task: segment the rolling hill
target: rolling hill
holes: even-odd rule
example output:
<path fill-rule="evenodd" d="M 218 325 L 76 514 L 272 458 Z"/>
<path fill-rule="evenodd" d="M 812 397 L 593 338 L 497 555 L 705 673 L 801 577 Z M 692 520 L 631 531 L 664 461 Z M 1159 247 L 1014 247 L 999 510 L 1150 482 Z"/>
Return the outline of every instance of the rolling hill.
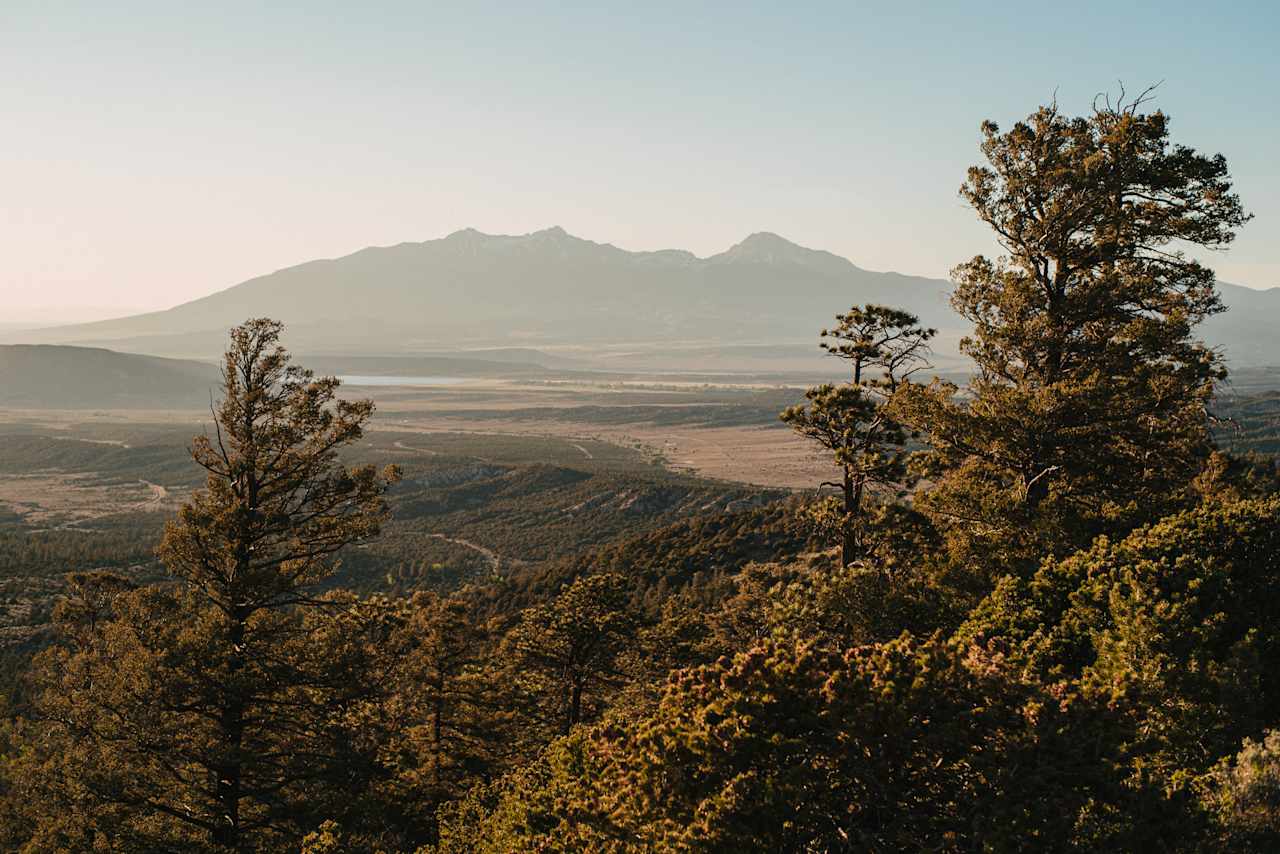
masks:
<path fill-rule="evenodd" d="M 215 366 L 207 363 L 113 352 L 107 349 L 48 345 L 2 345 L 0 349 L 0 407 L 53 409 L 202 407 L 208 405 L 210 393 L 217 385 L 220 376 Z"/>
<path fill-rule="evenodd" d="M 631 354 L 648 359 L 680 349 L 694 363 L 698 353 L 722 352 L 727 347 L 796 347 L 813 354 L 816 332 L 834 313 L 854 303 L 878 302 L 907 308 L 941 331 L 935 348 L 940 368 L 958 367 L 957 345 L 966 325 L 948 307 L 948 281 L 867 271 L 829 252 L 804 248 L 771 233 L 755 233 L 721 254 L 701 258 L 684 251 L 634 252 L 574 237 L 558 227 L 520 236 L 487 235 L 470 228 L 433 241 L 368 248 L 338 259 L 312 261 L 271 273 L 166 311 L 102 322 L 11 334 L 8 340 L 97 346 L 156 355 L 211 357 L 223 349 L 226 328 L 251 316 L 272 316 L 288 322 L 290 346 L 299 353 L 358 354 L 421 354 L 452 349 L 547 347 L 571 344 L 593 354 Z M 1225 349 L 1236 364 L 1280 364 L 1280 341 L 1268 332 L 1280 322 L 1280 289 L 1259 291 L 1223 284 L 1224 301 L 1235 310 L 1205 325 L 1206 340 Z"/>

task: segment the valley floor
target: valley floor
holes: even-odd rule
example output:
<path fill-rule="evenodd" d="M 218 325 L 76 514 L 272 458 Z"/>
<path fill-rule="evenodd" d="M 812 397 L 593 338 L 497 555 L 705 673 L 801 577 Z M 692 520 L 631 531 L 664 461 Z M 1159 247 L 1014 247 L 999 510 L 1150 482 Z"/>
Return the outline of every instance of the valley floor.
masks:
<path fill-rule="evenodd" d="M 834 469 L 810 444 L 778 423 L 777 412 L 803 397 L 799 388 L 656 383 L 523 383 L 500 380 L 471 380 L 458 385 L 413 387 L 345 386 L 347 396 L 373 398 L 379 407 L 372 429 L 405 433 L 465 433 L 480 436 L 541 437 L 606 443 L 636 452 L 670 470 L 707 478 L 770 488 L 805 490 L 833 477 Z M 189 425 L 195 433 L 209 419 L 208 412 L 163 410 L 10 410 L 0 412 L 0 426 L 11 430 L 21 425 L 56 430 L 81 441 L 116 443 L 136 425 Z M 587 444 L 578 443 L 583 460 L 593 459 Z"/>
<path fill-rule="evenodd" d="M 640 452 L 671 470 L 708 478 L 771 488 L 807 490 L 832 477 L 835 469 L 806 441 L 779 424 L 777 412 L 802 398 L 801 390 L 789 387 L 678 385 L 668 383 L 552 384 L 473 381 L 459 386 L 428 388 L 353 387 L 353 391 L 372 396 L 380 408 L 373 428 L 409 432 L 461 432 L 482 435 L 540 436 L 600 441 Z"/>
<path fill-rule="evenodd" d="M 482 421 L 426 412 L 389 423 L 375 423 L 374 429 L 399 432 L 523 436 L 590 440 L 638 450 L 672 470 L 707 478 L 764 487 L 804 490 L 832 477 L 835 469 L 815 454 L 812 446 L 784 429 L 760 426 L 665 426 L 650 424 L 634 424 L 611 426 L 560 420 L 518 420 L 486 419 Z M 590 452 L 584 450 L 584 459 L 590 459 Z"/>

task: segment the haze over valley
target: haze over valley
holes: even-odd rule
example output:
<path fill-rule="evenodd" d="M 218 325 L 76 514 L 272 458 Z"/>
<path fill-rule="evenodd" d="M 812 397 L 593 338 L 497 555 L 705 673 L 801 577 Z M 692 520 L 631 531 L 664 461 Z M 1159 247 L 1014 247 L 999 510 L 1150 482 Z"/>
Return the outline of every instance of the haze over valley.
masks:
<path fill-rule="evenodd" d="M 0 8 L 5 140 L 0 182 L 0 850 L 17 854 L 740 854 L 1280 851 L 1280 167 L 1279 6 L 983 3 L 307 4 L 12 3 Z"/>
<path fill-rule="evenodd" d="M 817 331 L 844 303 L 873 303 L 903 307 L 940 332 L 932 345 L 935 367 L 950 374 L 964 369 L 958 345 L 969 326 L 949 305 L 952 282 L 865 270 L 827 251 L 805 248 L 769 232 L 755 232 L 722 253 L 701 259 L 688 251 L 633 252 L 582 239 L 555 227 L 520 236 L 489 235 L 467 228 L 436 240 L 365 249 L 341 258 L 310 261 L 267 274 L 164 311 L 92 323 L 7 333 L 6 341 L 102 347 L 123 352 L 208 360 L 222 348 L 226 329 L 248 316 L 265 315 L 286 320 L 294 349 L 307 354 L 371 356 L 452 354 L 488 362 L 499 351 L 522 347 L 542 349 L 532 359 L 543 367 L 568 366 L 599 370 L 716 370 L 732 374 L 821 369 L 824 363 L 812 342 Z M 1265 333 L 1280 324 L 1280 287 L 1261 291 L 1219 282 L 1226 313 L 1208 319 L 1200 329 L 1206 343 L 1223 351 L 1231 365 L 1242 367 L 1280 365 L 1280 339 Z"/>

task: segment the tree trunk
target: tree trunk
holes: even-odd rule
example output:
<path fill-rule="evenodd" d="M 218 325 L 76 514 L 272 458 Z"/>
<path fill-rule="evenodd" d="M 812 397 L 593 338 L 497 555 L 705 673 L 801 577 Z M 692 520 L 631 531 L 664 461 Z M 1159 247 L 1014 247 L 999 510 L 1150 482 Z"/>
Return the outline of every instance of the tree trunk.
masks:
<path fill-rule="evenodd" d="M 572 727 L 581 721 L 582 681 L 579 677 L 574 677 L 571 684 L 570 700 L 565 730 L 565 734 L 568 734 Z"/>
<path fill-rule="evenodd" d="M 244 467 L 238 479 L 239 497 L 248 511 L 241 516 L 236 533 L 234 569 L 225 593 L 230 608 L 228 638 L 228 682 L 220 720 L 221 749 L 223 757 L 216 787 L 216 799 L 221 813 L 215 817 L 219 827 L 211 835 L 214 844 L 237 851 L 242 844 L 240 808 L 243 772 L 242 754 L 246 705 L 240 682 L 244 664 L 244 639 L 248 615 L 238 603 L 241 599 L 240 587 L 247 581 L 251 567 L 252 520 L 257 511 L 258 487 L 256 460 L 252 455 L 240 463 Z M 254 441 L 255 407 L 251 399 L 245 407 L 242 427 L 245 446 L 252 452 Z M 242 367 L 245 390 L 253 389 L 254 378 L 251 360 Z"/>
<path fill-rule="evenodd" d="M 1044 499 L 1048 497 L 1049 487 L 1049 480 L 1046 472 L 1042 472 L 1038 475 L 1030 478 L 1024 476 L 1024 484 L 1023 488 L 1024 496 L 1024 506 L 1028 509 L 1033 511 L 1037 509 Z"/>
<path fill-rule="evenodd" d="M 855 484 L 851 473 L 847 465 L 844 470 L 843 487 L 844 511 L 846 516 L 842 532 L 842 566 L 846 567 L 861 556 L 860 551 L 860 544 L 856 528 L 857 519 L 861 497 L 861 483 Z"/>
<path fill-rule="evenodd" d="M 436 679 L 435 690 L 436 688 L 432 711 L 433 776 L 435 786 L 438 791 L 441 785 L 442 739 L 442 726 L 444 685 L 443 674 Z"/>
<path fill-rule="evenodd" d="M 210 836 L 215 845 L 234 850 L 241 846 L 241 829 L 240 808 L 242 781 L 241 753 L 243 742 L 245 707 L 238 683 L 239 673 L 243 666 L 244 621 L 236 615 L 232 619 L 228 637 L 231 647 L 229 666 L 231 683 L 220 716 L 220 731 L 223 760 L 220 764 L 216 786 L 216 798 L 220 814 L 214 818 L 219 824 Z"/>

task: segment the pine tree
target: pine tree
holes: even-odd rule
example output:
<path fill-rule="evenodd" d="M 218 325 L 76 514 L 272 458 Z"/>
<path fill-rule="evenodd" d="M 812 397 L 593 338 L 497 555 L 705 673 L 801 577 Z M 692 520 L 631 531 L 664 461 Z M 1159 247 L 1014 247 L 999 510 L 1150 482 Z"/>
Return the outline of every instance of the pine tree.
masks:
<path fill-rule="evenodd" d="M 868 304 L 837 316 L 837 326 L 820 334 L 834 343 L 822 342 L 823 349 L 851 364 L 851 382 L 841 385 L 825 384 L 806 390 L 807 405 L 792 406 L 780 413 L 781 420 L 831 453 L 842 474 L 841 482 L 822 484 L 841 490 L 835 525 L 840 535 L 843 565 L 847 566 L 865 556 L 868 524 L 865 508 L 869 490 L 905 488 L 908 474 L 905 444 L 909 433 L 886 404 L 915 371 L 923 367 L 929 341 L 937 332 L 920 326 L 918 318 L 904 311 Z"/>
<path fill-rule="evenodd" d="M 567 585 L 552 601 L 527 609 L 505 640 L 505 652 L 514 669 L 519 688 L 531 698 L 530 708 L 549 733 L 568 733 L 575 725 L 594 719 L 610 689 L 618 688 L 623 678 L 618 663 L 638 624 L 630 606 L 622 576 L 608 573 L 579 578 Z"/>
<path fill-rule="evenodd" d="M 434 836 L 435 811 L 442 803 L 462 795 L 470 783 L 498 762 L 504 752 L 498 741 L 505 735 L 504 718 L 496 708 L 500 692 L 483 668 L 485 653 L 489 649 L 486 627 L 478 620 L 473 603 L 460 596 L 446 597 L 422 591 L 401 606 L 403 621 L 390 643 L 397 662 L 395 669 L 396 691 L 381 707 L 382 727 L 389 736 L 382 750 L 385 764 L 394 771 L 388 799 L 425 838 Z"/>
<path fill-rule="evenodd" d="M 80 813 L 78 831 L 41 817 L 45 845 L 82 832 L 124 849 L 167 850 L 177 847 L 241 850 L 292 844 L 307 830 L 308 816 L 351 798 L 360 778 L 373 770 L 372 752 L 351 735 L 345 718 L 382 691 L 378 649 L 392 627 L 379 607 L 342 596 L 316 597 L 313 586 L 333 573 L 337 551 L 375 536 L 388 512 L 382 496 L 398 472 L 345 467 L 338 451 L 360 438 L 373 404 L 335 400 L 338 382 L 295 367 L 278 341 L 282 325 L 264 318 L 234 328 L 223 368 L 223 398 L 215 410 L 215 435 L 197 437 L 191 451 L 208 480 L 168 525 L 158 552 L 174 584 L 114 592 L 105 621 L 103 595 L 121 586 L 100 584 L 86 606 L 66 609 L 69 642 L 48 652 L 39 668 L 46 741 L 59 747 L 47 761 L 47 810 L 62 804 Z"/>
<path fill-rule="evenodd" d="M 1248 217 L 1232 190 L 1225 160 L 1170 143 L 1168 118 L 1161 112 L 1143 113 L 1146 94 L 1127 103 L 1099 102 L 1090 116 L 1068 119 L 1054 106 L 1044 107 L 1003 134 L 993 121 L 982 125 L 985 166 L 973 166 L 960 193 L 995 234 L 1006 255 L 994 261 L 980 255 L 954 269 L 953 305 L 975 328 L 961 346 L 978 367 L 964 397 L 948 384 L 912 389 L 897 412 L 912 426 L 928 434 L 933 451 L 928 475 L 937 482 L 920 503 L 1003 565 L 1027 561 L 1043 550 L 1067 552 L 1102 531 L 1120 529 L 1167 512 L 1206 461 L 1210 448 L 1206 409 L 1215 381 L 1225 376 L 1219 357 L 1192 337 L 1195 324 L 1222 309 L 1211 271 L 1184 254 L 1181 247 L 1225 248 Z"/>

